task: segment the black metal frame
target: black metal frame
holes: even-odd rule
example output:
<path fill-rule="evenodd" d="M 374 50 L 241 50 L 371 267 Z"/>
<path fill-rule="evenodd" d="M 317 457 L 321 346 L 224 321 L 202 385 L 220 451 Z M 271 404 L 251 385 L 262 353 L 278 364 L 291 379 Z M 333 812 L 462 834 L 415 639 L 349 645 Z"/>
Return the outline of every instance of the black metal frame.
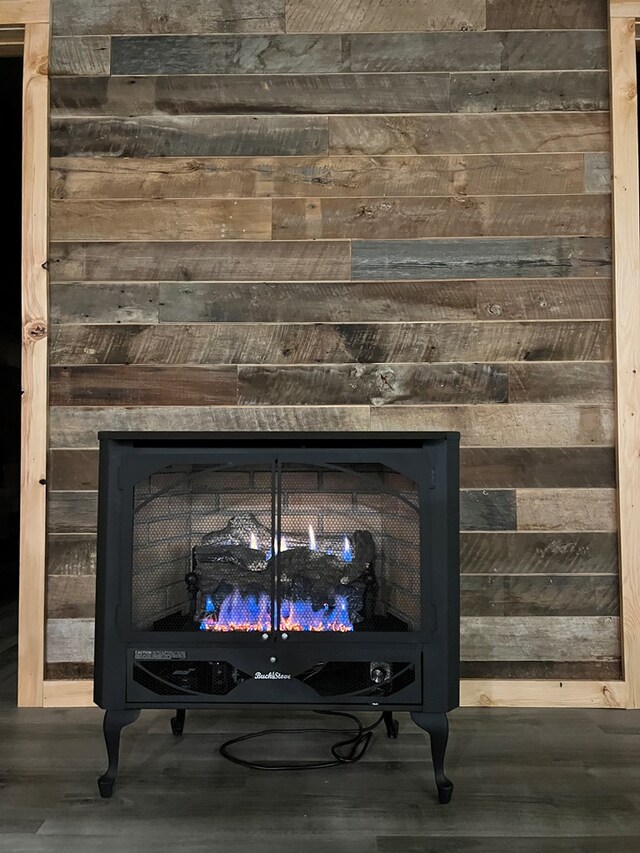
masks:
<path fill-rule="evenodd" d="M 372 709 L 410 711 L 416 723 L 430 732 L 440 800 L 448 803 L 452 791 L 442 769 L 447 730 L 446 713 L 459 704 L 459 433 L 106 433 L 100 433 L 100 461 L 94 701 L 106 711 L 105 732 L 111 767 L 99 783 L 102 796 L 110 796 L 117 769 L 117 745 L 121 728 L 142 708 L 199 708 L 260 706 L 274 708 Z M 263 463 L 274 460 L 307 464 L 377 462 L 403 473 L 418 484 L 420 509 L 421 619 L 420 631 L 336 634 L 292 632 L 286 642 L 275 629 L 265 641 L 259 631 L 243 634 L 134 632 L 131 627 L 131 586 L 133 527 L 133 489 L 136 483 L 169 464 L 229 462 L 234 464 Z M 320 660 L 414 660 L 418 677 L 411 686 L 378 702 L 335 697 L 326 702 L 296 681 L 250 681 L 233 690 L 234 702 L 224 697 L 161 697 L 134 682 L 132 676 L 134 649 L 186 653 L 186 660 L 226 660 L 250 672 L 274 665 L 268 659 L 277 655 L 277 670 L 296 673 Z M 276 531 L 280 537 L 280 512 L 275 506 Z M 385 717 L 388 732 L 394 729 L 392 717 Z"/>

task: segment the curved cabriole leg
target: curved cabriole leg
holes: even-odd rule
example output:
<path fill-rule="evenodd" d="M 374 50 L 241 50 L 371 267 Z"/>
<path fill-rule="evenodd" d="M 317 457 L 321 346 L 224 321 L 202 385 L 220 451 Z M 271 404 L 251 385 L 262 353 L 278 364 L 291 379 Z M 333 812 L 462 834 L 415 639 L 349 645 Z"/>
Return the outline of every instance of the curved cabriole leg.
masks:
<path fill-rule="evenodd" d="M 121 732 L 124 727 L 134 722 L 140 716 L 140 710 L 128 709 L 124 710 L 107 710 L 104 718 L 103 729 L 108 759 L 108 770 L 98 779 L 98 786 L 101 797 L 110 798 L 117 775 L 118 767 L 120 739 Z"/>
<path fill-rule="evenodd" d="M 415 712 L 410 715 L 414 722 L 430 734 L 432 756 L 439 801 L 442 805 L 450 802 L 454 785 L 446 776 L 444 770 L 444 762 L 448 738 L 448 721 L 446 713 L 429 713 Z"/>
<path fill-rule="evenodd" d="M 399 725 L 398 720 L 394 720 L 393 712 L 389 711 L 385 711 L 383 714 L 383 719 L 386 729 L 387 737 L 393 739 L 398 739 Z"/>
<path fill-rule="evenodd" d="M 173 735 L 177 737 L 182 736 L 184 729 L 185 720 L 186 714 L 186 709 L 177 709 L 175 717 L 171 718 L 171 727 Z"/>

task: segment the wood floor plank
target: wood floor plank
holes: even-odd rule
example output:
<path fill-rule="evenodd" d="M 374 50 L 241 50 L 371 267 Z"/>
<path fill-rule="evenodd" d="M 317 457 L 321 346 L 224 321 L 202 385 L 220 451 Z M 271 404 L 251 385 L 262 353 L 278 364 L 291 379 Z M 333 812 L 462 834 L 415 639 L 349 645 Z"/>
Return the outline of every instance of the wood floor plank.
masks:
<path fill-rule="evenodd" d="M 257 73 L 314 73 L 339 72 L 343 70 L 341 38 L 336 35 L 287 35 L 219 35 L 143 36 L 113 37 L 112 42 L 111 73 L 115 75 L 151 75 Z"/>
<path fill-rule="evenodd" d="M 205 156 L 276 156 L 326 154 L 328 147 L 328 120 L 326 116 L 286 116 L 282 115 L 246 116 L 217 115 L 209 116 L 135 116 L 131 117 L 102 116 L 51 117 L 50 122 L 50 152 L 53 157 L 97 156 L 104 155 L 112 157 Z"/>
<path fill-rule="evenodd" d="M 150 406 L 167 405 L 185 406 L 194 405 L 234 405 L 237 401 L 237 370 L 233 367 L 211 367 L 193 366 L 186 370 L 164 365 L 152 366 L 124 365 L 79 366 L 52 368 L 49 374 L 50 404 L 56 406 L 146 405 Z"/>
<path fill-rule="evenodd" d="M 51 244 L 50 277 L 52 282 L 92 281 L 131 282 L 136 281 L 279 280 L 315 280 L 342 281 L 350 279 L 350 248 L 347 242 L 226 242 L 163 242 L 134 243 L 68 242 Z"/>
<path fill-rule="evenodd" d="M 609 360 L 611 356 L 611 324 L 605 321 L 581 322 L 557 321 L 548 323 L 534 322 L 459 324 L 436 323 L 412 324 L 284 324 L 280 325 L 242 324 L 81 325 L 51 327 L 51 365 L 112 364 L 153 364 L 157 365 L 220 364 L 278 365 L 376 363 L 386 362 L 423 363 L 589 360 Z"/>
<path fill-rule="evenodd" d="M 329 0 L 321 5 L 313 0 L 286 0 L 286 32 L 354 32 L 446 30 L 480 30 L 485 28 L 485 0 L 428 0 L 418 3 L 413 0 L 397 0 L 393 3 L 373 3 L 361 0 Z"/>
<path fill-rule="evenodd" d="M 52 240 L 69 241 L 152 241 L 237 240 L 270 240 L 272 233 L 271 203 L 268 199 L 252 200 L 176 200 L 82 200 L 53 200 L 50 204 L 50 235 Z M 583 196 L 597 200 L 600 196 Z"/>
<path fill-rule="evenodd" d="M 598 155 L 568 154 L 505 154 L 501 155 L 416 156 L 367 157 L 363 156 L 254 158 L 237 157 L 217 158 L 151 157 L 147 158 L 73 157 L 53 158 L 51 162 L 51 196 L 57 199 L 158 198 L 261 198 L 327 196 L 437 196 L 541 194 L 580 194 L 585 188 L 585 156 L 591 158 L 588 191 L 593 191 L 596 170 L 600 173 Z"/>
<path fill-rule="evenodd" d="M 370 240 L 354 241 L 352 253 L 352 275 L 355 280 L 382 279 L 513 278 L 584 276 L 609 276 L 611 272 L 611 247 L 608 239 L 571 237 L 537 238 L 523 237 L 515 240 L 498 238 L 431 240 Z"/>
<path fill-rule="evenodd" d="M 548 111 L 556 110 L 573 111 L 590 111 L 607 110 L 609 106 L 609 74 L 605 71 L 547 71 L 543 72 L 505 72 L 453 73 L 451 79 L 451 111 L 462 113 Z M 94 81 L 99 85 L 104 81 Z"/>
<path fill-rule="evenodd" d="M 54 4 L 52 20 L 54 31 L 68 34 L 173 33 L 189 33 L 193 31 L 195 20 L 200 31 L 210 33 L 240 32 L 259 33 L 273 33 L 282 32 L 284 27 L 284 0 L 189 0 L 188 11 L 182 4 L 166 3 L 159 6 L 156 0 L 139 0 L 134 6 L 127 0 L 104 0 L 95 8 L 87 6 L 85 0 L 64 0 Z"/>
<path fill-rule="evenodd" d="M 237 407 L 122 407 L 111 406 L 107 407 L 51 407 L 49 423 L 51 447 L 98 447 L 97 435 L 100 430 L 197 431 L 248 431 L 252 432 L 291 431 L 365 431 L 370 429 L 370 411 L 368 406 L 335 407 Z"/>
<path fill-rule="evenodd" d="M 570 533 L 536 532 L 499 533 L 491 532 L 463 532 L 460 539 L 461 574 L 515 575 L 592 574 L 618 576 L 617 537 L 612 533 L 592 533 L 578 532 Z"/>
<path fill-rule="evenodd" d="M 584 194 L 556 196 L 458 196 L 446 198 L 331 198 L 277 199 L 273 201 L 273 239 L 327 239 L 382 240 L 426 238 L 520 237 L 568 235 L 609 237 L 611 230 L 610 207 L 606 196 Z M 197 223 L 198 205 L 191 202 Z"/>
<path fill-rule="evenodd" d="M 445 430 L 461 431 L 462 443 L 469 446 L 530 447 L 600 445 L 613 446 L 613 410 L 611 406 L 558 404 L 540 405 L 519 404 L 504 406 L 487 405 L 434 407 L 426 406 L 408 406 L 376 407 L 371 409 L 371 429 L 384 431 Z"/>
<path fill-rule="evenodd" d="M 293 114 L 386 113 L 444 113 L 450 109 L 450 74 L 429 73 L 357 74 L 228 74 L 198 75 L 196 86 L 192 75 L 183 75 L 148 77 L 61 77 L 51 79 L 51 109 L 53 117 L 86 115 L 125 116 L 244 114 L 284 113 Z M 553 87 L 549 86 L 550 109 L 557 108 L 551 103 Z M 503 84 L 498 94 L 506 103 Z M 457 95 L 456 102 L 462 112 L 461 96 Z M 592 88 L 600 91 L 594 79 Z"/>
<path fill-rule="evenodd" d="M 515 114 L 477 114 L 398 116 L 330 116 L 329 121 L 329 153 L 336 154 L 405 155 L 410 154 L 478 154 L 576 152 L 608 152 L 610 147 L 608 114 L 601 112 L 564 113 L 560 112 L 542 113 L 531 112 Z"/>
<path fill-rule="evenodd" d="M 298 367 L 240 367 L 238 377 L 238 400 L 241 405 L 314 405 L 350 405 L 355 404 L 388 405 L 396 403 L 474 403 L 505 402 L 507 393 L 507 374 L 504 367 L 486 364 L 403 365 L 388 363 L 361 365 L 330 365 Z"/>

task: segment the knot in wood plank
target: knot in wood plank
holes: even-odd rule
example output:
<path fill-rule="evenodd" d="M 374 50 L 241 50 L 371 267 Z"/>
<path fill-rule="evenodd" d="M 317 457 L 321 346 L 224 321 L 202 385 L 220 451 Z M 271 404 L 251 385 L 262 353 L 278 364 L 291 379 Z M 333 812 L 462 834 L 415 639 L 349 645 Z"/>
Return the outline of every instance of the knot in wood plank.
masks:
<path fill-rule="evenodd" d="M 37 320 L 33 320 L 26 324 L 25 329 L 25 336 L 32 341 L 38 341 L 46 337 L 48 331 L 46 322 L 41 319 Z"/>

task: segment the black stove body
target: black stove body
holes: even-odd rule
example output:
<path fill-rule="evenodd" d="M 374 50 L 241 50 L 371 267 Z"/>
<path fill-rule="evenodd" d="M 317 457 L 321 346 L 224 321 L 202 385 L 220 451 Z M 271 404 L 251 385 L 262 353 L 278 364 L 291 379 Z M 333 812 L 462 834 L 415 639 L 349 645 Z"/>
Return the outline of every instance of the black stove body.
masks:
<path fill-rule="evenodd" d="M 410 711 L 414 722 L 429 732 L 440 802 L 449 802 L 452 789 L 443 769 L 448 732 L 447 714 L 459 701 L 459 433 L 101 433 L 94 702 L 106 710 L 104 728 L 110 767 L 98 782 L 102 796 L 109 797 L 116 777 L 120 731 L 145 708 L 178 708 L 171 724 L 175 735 L 181 734 L 187 709 L 248 706 L 382 711 L 390 737 L 398 735 L 392 711 Z"/>

